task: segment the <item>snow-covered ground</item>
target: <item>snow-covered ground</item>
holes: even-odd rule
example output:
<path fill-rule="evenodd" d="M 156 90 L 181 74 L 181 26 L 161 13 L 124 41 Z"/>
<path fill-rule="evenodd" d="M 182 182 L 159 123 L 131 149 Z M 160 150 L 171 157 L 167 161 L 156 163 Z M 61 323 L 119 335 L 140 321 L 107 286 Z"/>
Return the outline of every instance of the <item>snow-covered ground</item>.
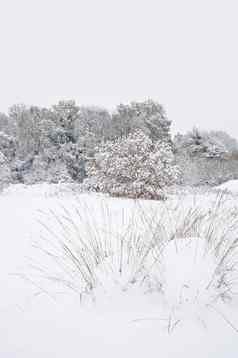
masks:
<path fill-rule="evenodd" d="M 225 183 L 224 183 L 217 187 L 220 190 L 224 190 L 224 191 L 226 190 L 234 193 L 238 193 L 238 180 L 233 180 L 229 181 Z"/>
<path fill-rule="evenodd" d="M 161 261 L 156 268 L 160 273 L 159 282 L 163 283 L 162 290 L 156 290 L 156 277 L 152 276 L 148 278 L 148 284 L 128 284 L 131 272 L 110 272 L 110 264 L 103 270 L 96 273 L 100 285 L 94 290 L 93 299 L 82 299 L 80 295 L 53 279 L 45 283 L 37 278 L 35 266 L 41 267 L 45 275 L 53 276 L 55 267 L 51 262 L 51 257 L 43 252 L 49 242 L 42 237 L 42 221 L 58 235 L 59 227 L 53 213 L 63 217 L 66 209 L 76 221 L 76 209 L 80 212 L 79 228 L 81 233 L 92 235 L 94 225 L 107 240 L 118 234 L 127 234 L 131 222 L 130 230 L 136 232 L 149 240 L 149 235 L 145 228 L 151 218 L 162 217 L 166 206 L 166 232 L 162 235 L 169 236 L 181 219 L 181 214 L 198 215 L 188 210 L 192 207 L 200 207 L 206 210 L 213 210 L 216 194 L 178 196 L 174 195 L 165 203 L 146 201 L 136 202 L 132 200 L 106 198 L 102 195 L 88 194 L 77 195 L 70 187 L 62 185 L 37 185 L 30 187 L 17 185 L 9 188 L 0 196 L 0 231 L 1 237 L 0 264 L 0 358 L 33 358 L 124 357 L 163 357 L 236 358 L 238 354 L 238 303 L 235 299 L 230 303 L 215 302 L 215 296 L 221 293 L 213 289 L 214 273 L 218 265 L 218 259 L 205 250 L 203 239 L 197 237 L 197 232 L 187 232 L 168 244 L 164 247 Z M 230 219 L 237 208 L 238 204 L 235 196 L 230 195 L 224 203 L 224 217 L 218 216 L 216 224 L 222 227 L 229 226 L 227 212 L 231 210 Z M 237 183 L 226 184 L 226 189 L 236 191 Z M 232 236 L 234 227 L 232 224 L 230 230 Z M 115 260 L 115 268 L 120 264 Z M 150 265 L 146 261 L 145 270 Z M 91 229 L 87 226 L 90 221 Z M 35 249 L 39 244 L 40 250 Z M 205 233 L 207 228 L 202 227 Z"/>

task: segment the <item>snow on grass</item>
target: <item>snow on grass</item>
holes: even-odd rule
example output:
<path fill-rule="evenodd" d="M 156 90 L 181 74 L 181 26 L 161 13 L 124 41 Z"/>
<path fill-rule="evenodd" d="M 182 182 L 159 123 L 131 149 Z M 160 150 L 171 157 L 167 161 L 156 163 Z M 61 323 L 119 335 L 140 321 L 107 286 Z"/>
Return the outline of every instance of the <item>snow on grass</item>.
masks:
<path fill-rule="evenodd" d="M 0 357 L 58 357 L 145 357 L 179 357 L 237 357 L 238 338 L 235 326 L 238 326 L 236 272 L 237 202 L 223 195 L 203 195 L 171 196 L 167 202 L 139 201 L 109 198 L 93 194 L 77 194 L 68 187 L 39 185 L 31 187 L 12 186 L 0 196 L 0 209 L 2 249 L 0 253 L 0 281 L 1 287 L 0 310 L 1 315 L 0 328 Z M 68 248 L 81 261 L 76 261 L 69 253 Z M 84 276 L 80 272 L 84 268 Z"/>
<path fill-rule="evenodd" d="M 206 242 L 204 238 L 196 238 L 177 239 L 169 244 L 164 253 L 164 274 L 165 278 L 164 289 L 165 299 L 174 322 L 180 323 L 185 320 L 194 320 L 200 322 L 206 321 L 206 316 L 205 309 L 209 309 L 211 305 L 215 304 L 220 294 L 218 287 L 221 275 L 216 272 L 217 265 L 217 261 L 212 253 L 206 251 Z"/>

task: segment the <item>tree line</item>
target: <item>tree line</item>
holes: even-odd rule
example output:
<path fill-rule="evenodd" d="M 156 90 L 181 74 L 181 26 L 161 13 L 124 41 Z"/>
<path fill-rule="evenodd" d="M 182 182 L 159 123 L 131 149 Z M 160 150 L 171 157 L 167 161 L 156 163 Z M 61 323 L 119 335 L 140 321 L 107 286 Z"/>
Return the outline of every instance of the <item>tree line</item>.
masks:
<path fill-rule="evenodd" d="M 0 182 L 2 186 L 12 183 L 19 183 L 32 184 L 40 182 L 56 183 L 61 182 L 75 182 L 82 183 L 93 190 L 104 191 L 114 195 L 149 197 L 160 197 L 162 187 L 174 184 L 199 185 L 215 185 L 225 180 L 237 178 L 238 174 L 237 170 L 238 146 L 237 141 L 224 132 L 220 131 L 213 131 L 207 132 L 194 129 L 184 134 L 177 134 L 173 139 L 170 130 L 171 124 L 162 105 L 152 100 L 118 105 L 113 113 L 103 108 L 94 106 L 78 106 L 74 100 L 61 101 L 49 108 L 41 108 L 37 106 L 27 106 L 23 104 L 13 105 L 6 114 L 0 112 Z"/>

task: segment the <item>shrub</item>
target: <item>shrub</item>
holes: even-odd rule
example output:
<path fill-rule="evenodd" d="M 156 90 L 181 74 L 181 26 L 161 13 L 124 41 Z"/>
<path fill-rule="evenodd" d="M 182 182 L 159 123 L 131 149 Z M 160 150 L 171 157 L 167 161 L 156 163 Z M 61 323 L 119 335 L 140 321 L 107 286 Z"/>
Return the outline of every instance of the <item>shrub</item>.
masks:
<path fill-rule="evenodd" d="M 164 142 L 159 142 L 153 143 L 151 139 L 141 131 L 137 130 L 136 132 L 130 134 L 126 137 L 114 141 L 108 142 L 99 147 L 95 156 L 88 164 L 87 169 L 87 174 L 91 179 L 87 181 L 87 185 L 91 186 L 91 182 L 96 183 L 95 188 L 97 190 L 108 193 L 114 196 L 123 196 L 135 198 L 160 199 L 164 197 L 163 192 L 164 187 L 171 185 L 177 181 L 179 176 L 179 172 L 178 167 L 173 164 L 173 154 L 170 145 Z"/>

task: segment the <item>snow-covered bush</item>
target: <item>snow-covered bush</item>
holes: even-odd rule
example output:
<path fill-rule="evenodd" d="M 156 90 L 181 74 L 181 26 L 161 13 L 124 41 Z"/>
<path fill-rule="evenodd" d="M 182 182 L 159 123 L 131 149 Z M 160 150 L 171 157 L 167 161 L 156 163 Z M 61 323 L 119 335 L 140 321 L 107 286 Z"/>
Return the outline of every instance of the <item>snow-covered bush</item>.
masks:
<path fill-rule="evenodd" d="M 32 174 L 31 173 L 32 167 L 34 159 L 34 156 L 29 156 L 22 160 L 18 159 L 18 158 L 12 163 L 11 167 L 12 175 L 14 183 L 19 183 L 17 182 L 24 183 L 25 181 L 25 177 Z"/>
<path fill-rule="evenodd" d="M 224 132 L 216 131 L 205 132 L 197 129 L 192 129 L 194 130 L 184 135 L 179 134 L 175 136 L 174 141 L 176 163 L 181 167 L 182 175 L 181 182 L 186 185 L 218 185 L 226 181 L 238 178 L 238 156 L 236 156 L 238 145 L 237 141 Z"/>
<path fill-rule="evenodd" d="M 61 152 L 60 156 L 62 160 L 65 164 L 69 174 L 72 179 L 73 180 L 77 182 L 82 182 L 84 179 L 86 175 L 85 168 L 85 159 L 83 155 L 82 156 L 82 151 L 81 147 L 77 144 L 73 143 L 69 143 L 63 146 L 62 146 L 60 150 Z"/>
<path fill-rule="evenodd" d="M 180 152 L 185 152 L 191 156 L 197 156 L 199 155 L 206 158 L 219 158 L 228 152 L 228 148 L 226 144 L 220 137 L 212 132 L 201 131 L 195 128 L 191 131 L 184 135 L 178 134 L 174 137 L 174 142 L 176 150 Z"/>
<path fill-rule="evenodd" d="M 150 138 L 138 129 L 136 132 L 130 134 L 126 137 L 113 141 L 107 142 L 100 147 L 92 160 L 88 162 L 87 173 L 90 178 L 87 183 L 96 183 L 95 189 L 108 193 L 114 196 L 123 196 L 136 198 L 163 199 L 163 188 L 172 184 L 178 180 L 179 174 L 178 167 L 174 165 L 173 153 L 169 144 L 164 142 L 158 142 L 154 143 Z"/>
<path fill-rule="evenodd" d="M 41 154 L 34 157 L 30 170 L 26 171 L 23 171 L 22 176 L 22 182 L 26 184 L 33 184 L 42 182 L 53 183 L 60 183 L 71 182 L 72 180 L 69 174 L 65 163 L 57 157 L 55 158 L 53 157 L 49 159 L 45 154 Z"/>
<path fill-rule="evenodd" d="M 176 164 L 181 168 L 181 183 L 184 185 L 190 185 L 195 186 L 204 185 L 215 186 L 225 182 L 229 180 L 234 180 L 238 178 L 238 159 L 232 157 L 226 158 L 211 158 L 193 157 L 193 158 L 185 153 L 175 153 Z"/>
<path fill-rule="evenodd" d="M 84 160 L 82 155 L 81 150 L 77 144 L 71 143 L 66 143 L 58 146 L 54 146 L 47 148 L 41 153 L 33 157 L 29 168 L 25 166 L 28 163 L 23 163 L 23 166 L 18 167 L 18 173 L 21 172 L 22 178 L 21 182 L 30 184 L 42 182 L 54 183 L 63 182 L 82 182 L 85 177 Z"/>

